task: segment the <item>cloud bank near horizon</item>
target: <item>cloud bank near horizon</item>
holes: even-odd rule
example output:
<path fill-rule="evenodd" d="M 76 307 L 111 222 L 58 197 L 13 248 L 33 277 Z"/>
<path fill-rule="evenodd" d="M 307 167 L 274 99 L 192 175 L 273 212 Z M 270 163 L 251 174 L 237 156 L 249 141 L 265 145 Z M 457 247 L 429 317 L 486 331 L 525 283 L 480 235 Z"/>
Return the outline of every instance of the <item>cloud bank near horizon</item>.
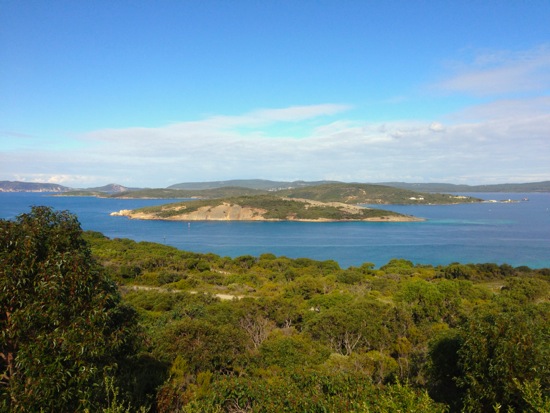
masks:
<path fill-rule="evenodd" d="M 15 133 L 5 134 L 8 150 L 0 153 L 3 175 L 9 179 L 39 182 L 52 182 L 80 187 L 101 185 L 112 182 L 133 186 L 163 187 L 180 182 L 251 178 L 282 180 L 319 180 L 323 179 L 365 182 L 402 181 L 415 182 L 490 183 L 539 181 L 550 179 L 548 156 L 550 152 L 550 46 L 544 46 L 521 52 L 498 52 L 479 54 L 464 63 L 454 64 L 446 78 L 433 84 L 431 88 L 439 93 L 463 94 L 484 97 L 472 104 L 438 119 L 408 120 L 390 120 L 386 122 L 370 122 L 353 117 L 353 105 L 332 103 L 259 109 L 237 115 L 218 114 L 201 119 L 146 128 L 140 127 L 95 130 L 81 135 L 40 143 L 40 138 Z"/>
<path fill-rule="evenodd" d="M 6 169 L 14 171 L 12 179 L 58 183 L 79 186 L 116 182 L 128 185 L 162 187 L 185 181 L 202 181 L 241 178 L 261 178 L 279 180 L 310 180 L 325 179 L 366 182 L 405 181 L 472 183 L 524 182 L 548 179 L 549 169 L 547 155 L 550 151 L 550 113 L 543 109 L 550 104 L 550 98 L 539 98 L 534 101 L 529 99 L 511 100 L 472 107 L 449 119 L 479 119 L 475 121 L 396 121 L 380 123 L 361 122 L 340 117 L 348 107 L 340 105 L 322 105 L 260 110 L 237 116 L 214 116 L 197 121 L 177 123 L 155 128 L 133 128 L 97 130 L 78 137 L 83 149 L 51 150 L 27 150 L 4 154 L 0 160 Z M 316 120 L 304 137 L 296 138 L 283 134 L 266 136 L 265 130 L 303 120 Z M 539 111 L 513 109 L 533 107 L 543 108 Z M 328 119 L 336 114 L 340 119 Z"/>

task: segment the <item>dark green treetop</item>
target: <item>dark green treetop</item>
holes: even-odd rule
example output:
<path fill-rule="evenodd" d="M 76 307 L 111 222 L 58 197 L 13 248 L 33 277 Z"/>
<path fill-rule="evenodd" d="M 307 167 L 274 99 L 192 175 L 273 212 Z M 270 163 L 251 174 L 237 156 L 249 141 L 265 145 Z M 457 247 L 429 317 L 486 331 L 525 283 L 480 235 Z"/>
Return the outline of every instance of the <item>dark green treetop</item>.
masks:
<path fill-rule="evenodd" d="M 136 341 L 136 320 L 134 311 L 122 304 L 115 284 L 108 279 L 93 259 L 88 245 L 82 236 L 82 230 L 76 217 L 68 212 L 56 212 L 46 207 L 33 207 L 30 213 L 19 215 L 15 221 L 0 220 L 0 409 L 12 411 L 82 411 L 86 409 L 95 410 L 104 403 L 102 388 L 105 377 L 115 375 L 116 365 L 133 352 Z"/>

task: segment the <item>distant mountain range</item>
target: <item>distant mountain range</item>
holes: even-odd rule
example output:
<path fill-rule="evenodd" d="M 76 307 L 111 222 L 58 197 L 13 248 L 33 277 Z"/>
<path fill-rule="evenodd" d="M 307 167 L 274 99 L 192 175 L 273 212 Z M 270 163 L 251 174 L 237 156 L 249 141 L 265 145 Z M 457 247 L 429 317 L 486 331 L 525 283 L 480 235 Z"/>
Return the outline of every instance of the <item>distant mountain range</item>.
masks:
<path fill-rule="evenodd" d="M 491 185 L 460 185 L 445 183 L 421 183 L 387 182 L 376 184 L 386 186 L 423 192 L 451 193 L 464 192 L 550 192 L 550 181 L 542 181 L 544 182 L 495 184 Z M 235 180 L 179 183 L 165 188 L 172 190 L 203 190 L 235 187 L 266 191 L 276 191 L 302 188 L 340 182 L 334 181 L 276 181 L 257 179 Z M 130 188 L 116 184 L 111 184 L 100 187 L 81 189 L 72 188 L 57 184 L 43 183 L 34 183 L 14 181 L 0 181 L 0 192 L 49 192 L 64 193 L 68 192 L 91 193 L 101 193 L 110 194 L 140 190 L 142 188 Z"/>
<path fill-rule="evenodd" d="M 181 183 L 169 186 L 168 189 L 201 190 L 222 188 L 229 187 L 237 187 L 271 191 L 286 189 L 290 189 L 303 187 L 320 185 L 330 183 L 336 183 L 336 181 L 291 181 L 276 181 L 256 179 L 250 179 L 248 180 L 231 180 L 221 181 L 199 182 L 193 182 Z"/>
<path fill-rule="evenodd" d="M 127 187 L 117 184 L 109 184 L 104 186 L 92 188 L 87 188 L 86 191 L 98 192 L 109 193 L 116 193 L 132 191 L 140 190 L 142 188 L 131 188 Z"/>
<path fill-rule="evenodd" d="M 67 192 L 72 190 L 72 188 L 66 187 L 58 184 L 42 183 L 34 183 L 13 181 L 0 181 L 0 192 Z"/>
<path fill-rule="evenodd" d="M 74 191 L 81 191 L 92 192 L 109 193 L 126 192 L 139 189 L 137 188 L 130 188 L 115 184 L 109 184 L 101 187 L 81 189 L 72 188 L 57 184 L 43 183 L 34 183 L 15 181 L 0 181 L 0 192 L 51 192 L 62 193 Z"/>
<path fill-rule="evenodd" d="M 405 189 L 426 192 L 508 192 L 512 193 L 531 192 L 550 192 L 550 181 L 541 181 L 543 182 L 521 183 L 512 183 L 485 185 L 460 185 L 444 183 L 415 183 L 393 182 L 380 183 L 380 185 L 390 186 Z"/>
<path fill-rule="evenodd" d="M 416 191 L 425 192 L 510 192 L 550 192 L 550 181 L 542 181 L 544 182 L 520 183 L 512 183 L 485 185 L 461 185 L 445 183 L 415 183 L 393 182 L 373 183 L 375 184 Z M 235 180 L 204 182 L 195 182 L 181 183 L 170 186 L 168 189 L 175 189 L 198 190 L 211 189 L 227 187 L 241 187 L 262 190 L 274 190 L 295 189 L 303 187 L 315 186 L 333 183 L 343 183 L 336 181 L 274 181 L 266 180 L 253 179 L 249 180 Z"/>

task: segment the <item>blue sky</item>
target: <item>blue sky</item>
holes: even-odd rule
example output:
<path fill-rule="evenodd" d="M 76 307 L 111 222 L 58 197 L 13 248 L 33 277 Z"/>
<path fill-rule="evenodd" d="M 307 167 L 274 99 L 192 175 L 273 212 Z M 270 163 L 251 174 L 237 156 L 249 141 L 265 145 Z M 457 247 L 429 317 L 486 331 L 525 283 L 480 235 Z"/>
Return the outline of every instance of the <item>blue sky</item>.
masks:
<path fill-rule="evenodd" d="M 550 1 L 540 1 L 163 1 L 26 1 L 0 0 L 0 180 L 54 182 L 79 188 L 114 182 L 131 186 L 163 187 L 180 182 L 251 178 L 282 180 L 335 180 L 365 182 L 405 181 L 410 182 L 494 183 L 550 180 Z"/>

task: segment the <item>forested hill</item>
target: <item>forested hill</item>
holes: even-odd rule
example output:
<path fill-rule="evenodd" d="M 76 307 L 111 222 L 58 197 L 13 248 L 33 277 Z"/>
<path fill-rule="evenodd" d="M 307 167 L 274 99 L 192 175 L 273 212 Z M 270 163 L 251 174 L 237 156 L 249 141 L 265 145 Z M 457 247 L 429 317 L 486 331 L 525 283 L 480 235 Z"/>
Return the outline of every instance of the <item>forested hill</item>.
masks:
<path fill-rule="evenodd" d="M 350 204 L 449 204 L 462 203 L 479 202 L 482 200 L 475 198 L 458 196 L 446 194 L 437 194 L 420 192 L 380 185 L 349 183 L 333 183 L 322 185 L 278 191 L 277 194 L 291 198 L 302 198 L 326 202 L 342 202 Z"/>
<path fill-rule="evenodd" d="M 294 188 L 267 191 L 243 187 L 225 187 L 197 190 L 187 189 L 152 189 L 119 193 L 108 195 L 112 197 L 131 198 L 187 198 L 216 199 L 230 197 L 267 194 L 279 197 L 314 200 L 320 202 L 339 202 L 349 204 L 449 204 L 477 202 L 482 201 L 477 198 L 458 196 L 447 194 L 438 194 L 415 191 L 380 185 L 350 183 L 325 183 L 325 184 L 306 186 Z"/>

